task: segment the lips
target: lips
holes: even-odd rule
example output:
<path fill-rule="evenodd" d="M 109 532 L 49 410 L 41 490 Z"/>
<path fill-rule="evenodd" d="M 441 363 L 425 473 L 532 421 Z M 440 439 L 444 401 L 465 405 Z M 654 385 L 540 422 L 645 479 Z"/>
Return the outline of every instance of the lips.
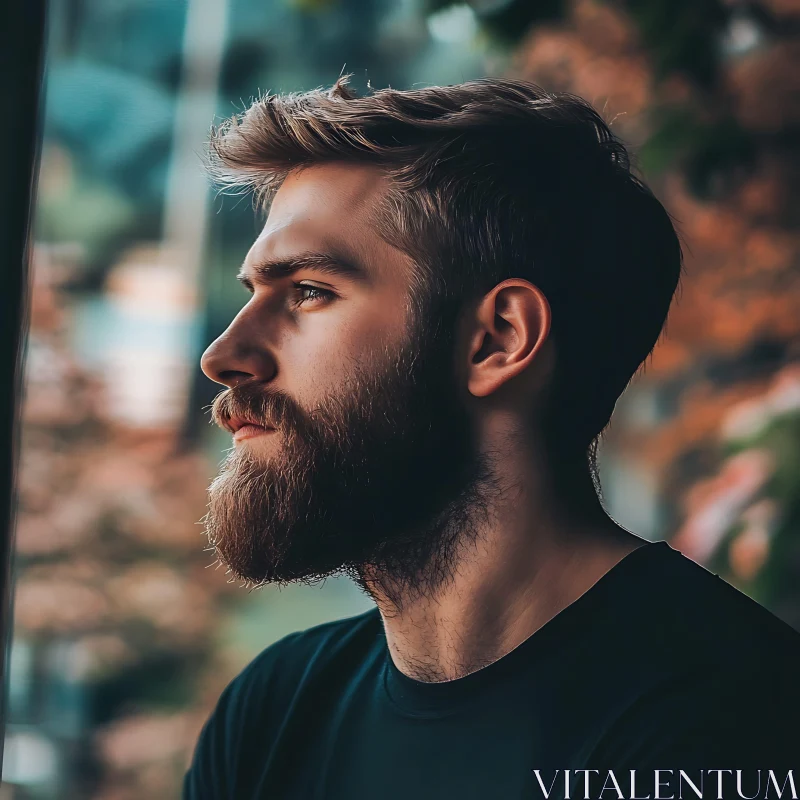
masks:
<path fill-rule="evenodd" d="M 273 427 L 259 423 L 243 417 L 233 416 L 224 421 L 224 426 L 232 433 L 235 440 L 242 439 L 271 432 L 275 430 Z"/>
<path fill-rule="evenodd" d="M 233 435 L 234 442 L 238 442 L 242 440 L 264 435 L 270 434 L 274 432 L 274 428 L 267 428 L 256 425 L 244 425 L 237 430 Z"/>

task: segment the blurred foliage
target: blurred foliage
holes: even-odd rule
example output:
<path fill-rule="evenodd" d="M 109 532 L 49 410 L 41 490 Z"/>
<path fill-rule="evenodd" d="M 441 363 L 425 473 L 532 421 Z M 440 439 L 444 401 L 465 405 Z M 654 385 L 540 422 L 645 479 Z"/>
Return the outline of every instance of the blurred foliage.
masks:
<path fill-rule="evenodd" d="M 60 261 L 40 245 L 34 263 L 35 282 L 28 357 L 16 556 L 18 572 L 15 617 L 15 646 L 29 650 L 37 692 L 12 704 L 11 733 L 33 723 L 77 758 L 60 777 L 61 797 L 113 796 L 118 797 L 173 796 L 207 709 L 196 709 L 197 697 L 222 690 L 221 682 L 207 671 L 219 663 L 213 648 L 215 632 L 226 606 L 225 597 L 237 588 L 206 568 L 212 562 L 197 524 L 203 513 L 210 467 L 200 453 L 178 449 L 175 430 L 131 430 L 107 417 L 104 383 L 73 356 L 69 334 L 74 310 L 61 288 L 71 277 Z M 56 649 L 66 647 L 74 667 L 64 675 L 52 674 L 49 665 Z M 58 727 L 57 720 L 69 716 L 85 719 L 91 736 L 80 726 Z M 126 733 L 151 723 L 154 729 L 144 742 Z M 111 745 L 128 738 L 122 752 Z"/>
<path fill-rule="evenodd" d="M 763 494 L 774 503 L 776 517 L 766 535 L 775 544 L 768 548 L 763 564 L 751 580 L 738 578 L 730 553 L 730 548 L 735 542 L 729 543 L 727 573 L 751 595 L 800 629 L 800 614 L 797 607 L 796 587 L 797 577 L 800 572 L 800 537 L 797 533 L 800 528 L 800 414 L 796 412 L 778 417 L 761 436 L 756 437 L 751 446 L 765 449 L 774 455 L 775 461 L 774 471 Z M 741 525 L 737 534 L 741 537 L 748 529 Z"/>
<path fill-rule="evenodd" d="M 688 516 L 674 538 L 676 544 L 796 627 L 800 629 L 800 606 L 797 595 L 797 576 L 800 570 L 800 446 L 800 365 L 792 364 L 778 371 L 761 394 L 733 405 L 724 414 L 717 447 L 718 465 L 710 474 L 697 481 L 687 495 Z"/>
<path fill-rule="evenodd" d="M 717 77 L 719 62 L 719 34 L 729 20 L 730 8 L 718 0 L 625 0 L 619 4 L 630 16 L 640 31 L 643 43 L 652 61 L 655 79 L 662 79 L 674 71 L 684 72 L 700 85 L 711 86 Z"/>
<path fill-rule="evenodd" d="M 496 41 L 506 46 L 516 46 L 533 25 L 561 19 L 565 11 L 565 0 L 538 0 L 534 3 L 523 0 L 473 0 L 467 3 L 473 10 L 482 28 Z M 457 0 L 429 0 L 427 4 L 429 12 L 433 13 L 462 3 Z"/>
<path fill-rule="evenodd" d="M 652 177 L 659 177 L 676 164 L 683 164 L 689 186 L 694 195 L 702 197 L 709 195 L 714 177 L 734 176 L 743 169 L 752 167 L 756 152 L 756 144 L 753 136 L 743 129 L 735 119 L 727 118 L 718 122 L 704 123 L 685 108 L 668 108 L 659 113 L 653 112 L 654 131 L 638 152 L 638 163 L 644 173 Z"/>
<path fill-rule="evenodd" d="M 751 2 L 727 2 L 720 0 L 597 0 L 596 4 L 628 19 L 634 28 L 641 50 L 646 53 L 651 79 L 656 85 L 677 78 L 689 80 L 697 97 L 690 103 L 655 102 L 650 109 L 651 132 L 647 141 L 641 144 L 641 165 L 649 174 L 656 175 L 672 167 L 679 167 L 686 173 L 693 192 L 702 196 L 725 189 L 718 184 L 733 172 L 746 171 L 752 166 L 756 152 L 763 142 L 759 131 L 740 123 L 726 88 L 725 72 L 729 59 L 737 55 L 737 48 L 747 50 L 747 39 L 761 37 L 771 42 L 791 36 L 797 23 L 798 10 L 791 11 L 791 3 Z M 574 20 L 577 3 L 562 0 L 491 2 L 468 0 L 484 33 L 504 44 L 523 47 L 531 31 L 544 24 L 558 24 L 568 28 Z M 434 11 L 462 4 L 455 0 L 428 0 L 429 10 Z"/>

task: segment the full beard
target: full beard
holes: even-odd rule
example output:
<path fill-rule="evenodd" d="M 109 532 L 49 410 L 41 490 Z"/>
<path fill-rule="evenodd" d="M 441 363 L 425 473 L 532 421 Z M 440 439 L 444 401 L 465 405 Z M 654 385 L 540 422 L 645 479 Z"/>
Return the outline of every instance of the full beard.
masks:
<path fill-rule="evenodd" d="M 363 590 L 398 610 L 409 597 L 429 597 L 453 578 L 458 560 L 479 535 L 480 523 L 488 513 L 493 483 L 488 461 L 477 452 L 470 422 L 453 377 L 452 341 L 418 327 L 398 353 L 382 352 L 377 370 L 355 369 L 350 379 L 309 413 L 284 393 L 255 384 L 243 384 L 222 393 L 214 402 L 213 415 L 218 424 L 234 414 L 275 426 L 281 451 L 267 458 L 245 446 L 231 452 L 209 490 L 209 508 L 204 520 L 209 542 L 231 574 L 253 586 L 299 582 L 313 583 L 338 572 L 350 576 Z"/>

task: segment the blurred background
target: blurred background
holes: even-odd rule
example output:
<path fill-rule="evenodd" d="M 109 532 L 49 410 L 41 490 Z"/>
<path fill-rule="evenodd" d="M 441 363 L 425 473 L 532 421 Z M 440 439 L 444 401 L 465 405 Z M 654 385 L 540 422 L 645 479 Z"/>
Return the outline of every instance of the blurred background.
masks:
<path fill-rule="evenodd" d="M 319 586 L 247 592 L 214 568 L 200 525 L 206 489 L 230 440 L 209 424 L 206 409 L 216 390 L 199 372 L 198 358 L 248 298 L 233 276 L 260 228 L 247 199 L 218 197 L 208 190 L 199 159 L 211 120 L 241 111 L 257 93 L 305 90 L 332 83 L 342 71 L 353 72 L 356 89 L 450 83 L 486 75 L 514 75 L 587 97 L 638 155 L 639 168 L 674 216 L 686 244 L 686 277 L 664 341 L 620 401 L 600 455 L 608 511 L 623 525 L 650 539 L 665 539 L 800 629 L 800 98 L 800 2 L 796 0 L 475 0 L 465 3 L 414 0 L 52 0 L 46 72 L 45 137 L 36 211 L 32 324 L 28 346 L 16 561 L 17 589 L 1 799 L 122 800 L 175 797 L 200 727 L 224 686 L 256 653 L 286 633 L 368 609 L 370 601 L 343 578 Z"/>

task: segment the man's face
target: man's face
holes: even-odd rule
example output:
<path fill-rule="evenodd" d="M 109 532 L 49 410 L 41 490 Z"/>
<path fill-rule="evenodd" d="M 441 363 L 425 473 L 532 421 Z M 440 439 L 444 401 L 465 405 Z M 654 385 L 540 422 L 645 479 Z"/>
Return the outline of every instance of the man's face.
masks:
<path fill-rule="evenodd" d="M 266 226 L 246 257 L 240 278 L 253 295 L 226 331 L 202 356 L 205 374 L 230 388 L 214 401 L 214 421 L 232 431 L 235 446 L 211 488 L 206 530 L 218 555 L 235 575 L 255 584 L 312 580 L 343 570 L 363 584 L 367 572 L 384 580 L 383 590 L 423 590 L 445 579 L 459 545 L 468 533 L 472 510 L 481 506 L 480 490 L 485 470 L 475 448 L 454 375 L 453 325 L 437 316 L 433 300 L 423 319 L 413 319 L 409 295 L 413 266 L 408 257 L 378 236 L 374 213 L 385 189 L 385 178 L 373 167 L 336 164 L 312 167 L 290 175 L 275 196 Z"/>

